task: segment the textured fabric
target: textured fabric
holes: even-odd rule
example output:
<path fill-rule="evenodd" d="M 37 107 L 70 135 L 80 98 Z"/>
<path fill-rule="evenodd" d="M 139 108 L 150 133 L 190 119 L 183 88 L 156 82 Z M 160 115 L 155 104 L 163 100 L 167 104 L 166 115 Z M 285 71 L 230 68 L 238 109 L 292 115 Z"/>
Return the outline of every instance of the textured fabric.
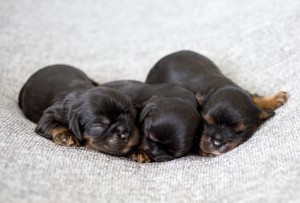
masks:
<path fill-rule="evenodd" d="M 300 108 L 299 104 L 300 86 L 300 0 L 253 0 L 249 1 L 229 0 L 181 0 L 97 0 L 76 1 L 66 0 L 0 0 L 0 179 L 0 202 L 7 203 L 85 202 L 271 202 L 300 202 L 300 138 L 299 120 Z M 249 91 L 261 94 L 270 94 L 283 89 L 291 94 L 286 105 L 276 110 L 276 115 L 262 126 L 249 141 L 223 156 L 212 158 L 204 158 L 197 156 L 190 156 L 163 163 L 139 164 L 124 158 L 113 157 L 81 148 L 70 148 L 57 145 L 39 136 L 33 132 L 35 125 L 26 119 L 17 105 L 17 98 L 20 89 L 30 75 L 40 68 L 50 64 L 60 63 L 78 66 L 97 82 L 104 82 L 121 79 L 134 79 L 144 81 L 149 70 L 155 62 L 165 55 L 183 49 L 190 49 L 201 53 L 212 59 L 222 69 L 223 73 Z"/>

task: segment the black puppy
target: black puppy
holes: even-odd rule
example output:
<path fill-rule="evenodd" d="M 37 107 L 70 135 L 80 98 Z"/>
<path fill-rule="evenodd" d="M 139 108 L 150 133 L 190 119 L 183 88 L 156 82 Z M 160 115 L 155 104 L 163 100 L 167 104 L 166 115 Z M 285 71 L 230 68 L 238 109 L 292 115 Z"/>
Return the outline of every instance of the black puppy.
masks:
<path fill-rule="evenodd" d="M 190 51 L 179 51 L 162 58 L 151 70 L 146 81 L 151 84 L 164 83 L 169 83 L 181 86 L 194 92 L 202 109 L 202 117 L 204 121 L 204 131 L 199 145 L 200 149 L 199 153 L 204 156 L 215 156 L 225 153 L 239 145 L 251 137 L 261 123 L 271 117 L 275 114 L 274 110 L 286 102 L 288 95 L 286 92 L 279 92 L 271 96 L 262 97 L 244 90 L 232 81 L 223 75 L 215 64 L 207 58 L 197 53 Z"/>
<path fill-rule="evenodd" d="M 132 148 L 138 144 L 139 140 L 138 132 L 134 124 L 136 115 L 136 112 L 129 97 L 114 89 L 106 87 L 95 87 L 96 83 L 89 78 L 81 71 L 73 67 L 64 65 L 53 65 L 41 69 L 32 75 L 21 89 L 19 96 L 19 105 L 27 118 L 37 124 L 35 132 L 44 137 L 50 139 L 59 144 L 74 146 L 83 145 L 87 148 L 113 155 L 123 155 L 128 153 Z"/>
<path fill-rule="evenodd" d="M 199 131 L 199 123 L 201 123 L 201 118 L 198 112 L 198 106 L 197 101 L 193 93 L 183 88 L 169 84 L 151 85 L 135 81 L 118 81 L 107 83 L 101 85 L 117 89 L 131 98 L 133 103 L 140 107 L 139 123 L 143 134 L 143 137 L 139 146 L 139 150 L 146 153 L 133 153 L 131 158 L 139 162 L 146 162 L 151 160 L 157 162 L 168 161 L 188 154 L 192 150 L 192 146 L 196 136 L 196 132 Z"/>

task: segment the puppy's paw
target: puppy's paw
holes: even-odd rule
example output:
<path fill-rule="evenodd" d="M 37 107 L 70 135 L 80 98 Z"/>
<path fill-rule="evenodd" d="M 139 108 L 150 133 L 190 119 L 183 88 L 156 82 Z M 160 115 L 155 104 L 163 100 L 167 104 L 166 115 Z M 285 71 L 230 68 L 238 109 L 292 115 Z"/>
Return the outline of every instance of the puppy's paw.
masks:
<path fill-rule="evenodd" d="M 52 135 L 53 141 L 58 144 L 68 146 L 76 147 L 80 146 L 79 142 L 75 136 L 66 128 L 60 127 L 53 129 L 51 133 Z"/>
<path fill-rule="evenodd" d="M 272 94 L 273 100 L 273 110 L 277 109 L 278 108 L 287 102 L 288 98 L 288 93 L 283 91 L 281 91 L 277 93 L 273 95 Z"/>
<path fill-rule="evenodd" d="M 255 95 L 257 94 L 252 95 L 252 100 L 255 105 L 262 110 L 271 110 L 273 111 L 281 106 L 287 102 L 288 98 L 288 93 L 283 91 L 281 91 L 269 96 L 263 96 Z"/>
<path fill-rule="evenodd" d="M 53 139 L 55 143 L 62 145 L 78 147 L 79 146 L 79 142 L 78 141 L 73 135 L 68 132 L 62 132 L 64 133 L 57 134 L 53 136 Z"/>
<path fill-rule="evenodd" d="M 151 162 L 150 158 L 145 152 L 137 151 L 136 152 L 132 152 L 129 154 L 129 158 L 133 161 L 141 163 L 147 163 Z"/>

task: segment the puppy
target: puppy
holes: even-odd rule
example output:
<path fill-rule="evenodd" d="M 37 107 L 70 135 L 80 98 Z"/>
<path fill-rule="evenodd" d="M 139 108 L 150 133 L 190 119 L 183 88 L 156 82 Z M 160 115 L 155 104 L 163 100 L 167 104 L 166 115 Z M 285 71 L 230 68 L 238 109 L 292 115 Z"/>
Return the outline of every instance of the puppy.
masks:
<path fill-rule="evenodd" d="M 192 149 L 193 143 L 196 138 L 196 132 L 199 131 L 199 123 L 201 123 L 201 118 L 198 112 L 198 106 L 197 101 L 193 93 L 183 88 L 169 84 L 151 85 L 135 81 L 116 81 L 101 85 L 116 89 L 129 96 L 134 104 L 139 108 L 140 113 L 138 122 L 142 132 L 142 139 L 138 149 L 141 153 L 132 153 L 131 158 L 139 162 L 144 162 L 153 161 L 157 162 L 168 161 L 188 154 Z"/>
<path fill-rule="evenodd" d="M 139 138 L 137 129 L 134 124 L 136 115 L 136 111 L 131 102 L 130 98 L 118 91 L 107 87 L 95 87 L 96 83 L 89 78 L 81 71 L 73 67 L 64 65 L 53 65 L 41 69 L 32 75 L 21 89 L 19 96 L 19 105 L 27 118 L 37 124 L 35 132 L 44 137 L 50 139 L 59 144 L 71 146 L 77 146 L 82 145 L 90 149 L 117 156 L 126 154 L 135 146 L 139 143 Z"/>
<path fill-rule="evenodd" d="M 181 86 L 190 90 L 195 93 L 202 110 L 201 114 L 204 122 L 204 131 L 199 145 L 200 149 L 199 153 L 204 156 L 218 156 L 231 150 L 247 140 L 252 136 L 260 124 L 270 118 L 275 114 L 274 110 L 282 105 L 287 101 L 288 95 L 286 92 L 279 92 L 271 96 L 262 97 L 244 90 L 232 81 L 223 75 L 215 64 L 207 58 L 197 53 L 190 51 L 179 51 L 165 57 L 158 61 L 150 71 L 147 78 L 146 82 L 151 84 L 164 83 L 168 83 Z"/>

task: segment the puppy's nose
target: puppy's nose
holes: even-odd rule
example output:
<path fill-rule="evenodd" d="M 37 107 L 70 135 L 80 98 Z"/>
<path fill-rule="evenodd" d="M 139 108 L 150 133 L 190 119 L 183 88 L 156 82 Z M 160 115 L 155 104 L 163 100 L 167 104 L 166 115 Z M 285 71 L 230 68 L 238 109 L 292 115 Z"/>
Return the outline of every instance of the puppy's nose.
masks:
<path fill-rule="evenodd" d="M 127 141 L 129 137 L 129 133 L 125 133 L 119 134 L 117 133 L 118 136 L 125 141 Z"/>
<path fill-rule="evenodd" d="M 215 147 L 221 147 L 222 146 L 222 142 L 220 140 L 214 139 L 213 138 L 212 143 Z"/>
<path fill-rule="evenodd" d="M 128 132 L 124 127 L 125 126 L 120 126 L 118 127 L 117 128 L 116 132 L 117 136 L 118 136 L 125 141 L 127 141 L 130 136 Z"/>

